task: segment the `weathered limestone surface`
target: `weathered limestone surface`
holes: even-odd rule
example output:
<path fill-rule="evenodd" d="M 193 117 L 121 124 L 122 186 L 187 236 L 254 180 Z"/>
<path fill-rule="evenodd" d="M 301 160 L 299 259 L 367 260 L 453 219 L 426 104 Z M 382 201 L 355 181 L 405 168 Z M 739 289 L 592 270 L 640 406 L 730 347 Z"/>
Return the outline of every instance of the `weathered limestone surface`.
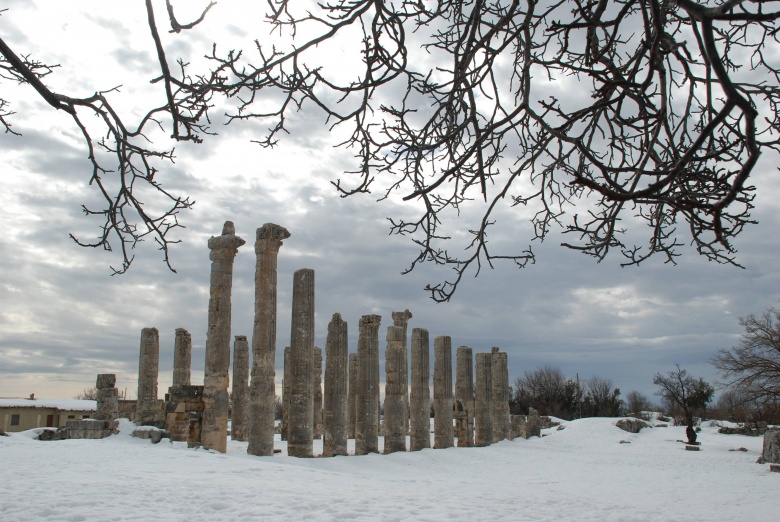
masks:
<path fill-rule="evenodd" d="M 519 437 L 526 439 L 534 436 L 539 437 L 541 436 L 542 423 L 541 418 L 536 410 L 530 407 L 529 415 L 510 415 L 510 440 Z"/>
<path fill-rule="evenodd" d="M 255 314 L 252 339 L 252 364 L 249 403 L 249 443 L 246 453 L 261 456 L 273 456 L 275 396 L 276 327 L 277 323 L 277 264 L 278 254 L 284 240 L 290 237 L 289 230 L 273 223 L 267 223 L 256 230 L 255 252 L 256 256 L 255 285 Z M 286 439 L 286 432 L 282 430 L 283 438 Z"/>
<path fill-rule="evenodd" d="M 143 328 L 141 334 L 139 366 L 138 391 L 135 420 L 137 425 L 151 425 L 160 427 L 165 423 L 163 401 L 157 399 L 158 387 L 159 347 L 159 331 L 155 328 Z"/>
<path fill-rule="evenodd" d="M 477 353 L 475 357 L 475 372 L 476 376 L 475 389 L 475 446 L 488 446 L 493 442 L 492 425 L 493 410 L 492 403 L 492 388 L 493 384 L 492 373 L 492 353 Z"/>
<path fill-rule="evenodd" d="M 349 374 L 347 412 L 347 438 L 355 439 L 356 409 L 356 402 L 358 393 L 357 380 L 359 371 L 358 360 L 358 356 L 356 352 L 348 355 L 348 372 Z"/>
<path fill-rule="evenodd" d="M 290 430 L 290 396 L 290 384 L 292 381 L 291 373 L 292 369 L 290 365 L 290 347 L 286 346 L 284 349 L 284 377 L 282 380 L 282 409 L 281 436 L 281 440 L 287 440 L 287 435 Z"/>
<path fill-rule="evenodd" d="M 780 430 L 775 429 L 769 430 L 764 433 L 762 454 L 758 461 L 761 463 L 765 463 L 776 464 L 780 463 Z"/>
<path fill-rule="evenodd" d="M 404 404 L 404 429 L 405 433 L 409 433 L 409 383 L 409 369 L 407 335 L 408 322 L 414 315 L 407 309 L 402 312 L 392 312 L 392 317 L 394 326 L 399 326 L 403 328 L 403 346 L 402 350 L 403 356 L 403 360 L 401 364 L 401 370 L 400 381 L 402 388 L 402 393 Z"/>
<path fill-rule="evenodd" d="M 508 438 L 510 429 L 509 404 L 509 390 L 507 357 L 507 353 L 499 351 L 498 347 L 493 347 L 491 352 L 492 360 L 492 398 L 493 418 L 492 422 L 493 436 L 493 442 L 497 442 Z"/>
<path fill-rule="evenodd" d="M 410 451 L 416 451 L 430 447 L 430 388 L 429 335 L 427 329 L 413 328 L 411 336 L 411 361 L 410 400 Z"/>
<path fill-rule="evenodd" d="M 386 373 L 385 396 L 384 409 L 384 453 L 389 454 L 394 452 L 406 450 L 406 420 L 404 398 L 404 388 L 403 377 L 405 328 L 401 326 L 391 326 L 387 327 L 386 361 L 385 365 Z"/>
<path fill-rule="evenodd" d="M 347 417 L 348 374 L 347 369 L 348 348 L 347 323 L 343 321 L 340 314 L 335 313 L 328 327 L 328 333 L 326 341 L 326 364 L 325 373 L 323 417 L 323 456 L 347 455 L 347 432 L 348 428 Z"/>
<path fill-rule="evenodd" d="M 96 400 L 97 404 L 96 411 L 92 418 L 96 420 L 113 421 L 119 417 L 118 400 L 118 391 L 115 386 L 116 380 L 116 374 L 98 374 L 96 381 Z"/>
<path fill-rule="evenodd" d="M 64 432 L 59 438 L 70 439 L 101 439 L 119 433 L 118 428 L 118 422 L 114 420 L 80 419 L 81 420 L 70 419 L 66 421 Z"/>
<path fill-rule="evenodd" d="M 625 418 L 618 420 L 615 424 L 615 426 L 621 429 L 630 433 L 639 433 L 640 430 L 644 428 L 651 428 L 654 426 L 648 422 L 641 419 L 633 418 Z"/>
<path fill-rule="evenodd" d="M 167 430 L 171 441 L 186 441 L 190 448 L 201 447 L 201 439 L 202 417 L 204 409 L 203 394 L 203 386 L 193 385 L 177 385 L 169 388 L 166 399 Z"/>
<path fill-rule="evenodd" d="M 238 248 L 246 242 L 235 234 L 235 227 L 231 221 L 225 221 L 221 236 L 211 237 L 208 241 L 211 262 L 210 293 L 206 346 L 203 395 L 204 407 L 201 435 L 201 441 L 204 448 L 213 449 L 221 453 L 226 453 L 229 404 L 228 386 L 229 382 L 231 327 L 231 310 L 233 267 Z"/>
<path fill-rule="evenodd" d="M 456 370 L 455 399 L 461 405 L 463 414 L 457 423 L 458 429 L 456 434 L 458 438 L 457 446 L 461 447 L 474 447 L 474 393 L 473 384 L 474 380 L 473 367 L 473 352 L 471 348 L 464 346 L 460 346 L 456 352 Z"/>
<path fill-rule="evenodd" d="M 434 339 L 434 352 L 435 356 L 434 369 L 434 448 L 440 449 L 454 446 L 453 417 L 453 402 L 452 361 L 451 338 L 447 336 L 439 336 Z"/>
<path fill-rule="evenodd" d="M 178 328 L 175 330 L 174 363 L 172 386 L 187 385 L 191 385 L 191 354 L 192 344 L 191 335 L 185 328 Z"/>
<path fill-rule="evenodd" d="M 300 269 L 294 273 L 291 329 L 290 364 L 290 409 L 288 419 L 288 455 L 299 457 L 313 457 L 313 392 L 314 326 L 315 300 L 314 271 L 310 269 Z"/>
<path fill-rule="evenodd" d="M 234 343 L 233 370 L 233 378 L 231 398 L 232 404 L 232 412 L 231 435 L 232 440 L 246 441 L 248 437 L 248 410 L 249 388 L 249 344 L 246 336 L 235 336 Z"/>
<path fill-rule="evenodd" d="M 323 360 L 322 349 L 316 346 L 313 351 L 313 381 L 312 385 L 313 395 L 313 435 L 314 439 L 321 439 L 323 432 L 323 403 L 322 380 L 322 368 Z"/>
<path fill-rule="evenodd" d="M 282 408 L 281 431 L 281 440 L 286 441 L 288 440 L 289 427 L 289 416 L 291 392 L 290 393 L 291 377 L 290 354 L 290 348 L 285 346 L 284 353 L 284 362 L 282 390 Z"/>
<path fill-rule="evenodd" d="M 355 455 L 361 455 L 378 452 L 379 418 L 379 372 L 378 337 L 381 320 L 380 315 L 364 315 L 359 321 L 358 356 L 358 395 L 356 399 L 356 416 Z"/>

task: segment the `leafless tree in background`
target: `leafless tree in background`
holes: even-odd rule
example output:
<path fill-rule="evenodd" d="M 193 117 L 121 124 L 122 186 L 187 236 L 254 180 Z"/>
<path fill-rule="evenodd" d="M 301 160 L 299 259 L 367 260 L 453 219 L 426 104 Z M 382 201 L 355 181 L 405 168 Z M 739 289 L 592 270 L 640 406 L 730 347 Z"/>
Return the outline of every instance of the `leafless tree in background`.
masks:
<path fill-rule="evenodd" d="M 710 362 L 719 370 L 723 380 L 722 385 L 735 391 L 737 396 L 747 405 L 754 403 L 758 405 L 765 404 L 776 410 L 780 399 L 780 310 L 770 306 L 761 316 L 749 315 L 739 319 L 739 323 L 745 330 L 738 345 L 730 349 L 720 349 Z"/>

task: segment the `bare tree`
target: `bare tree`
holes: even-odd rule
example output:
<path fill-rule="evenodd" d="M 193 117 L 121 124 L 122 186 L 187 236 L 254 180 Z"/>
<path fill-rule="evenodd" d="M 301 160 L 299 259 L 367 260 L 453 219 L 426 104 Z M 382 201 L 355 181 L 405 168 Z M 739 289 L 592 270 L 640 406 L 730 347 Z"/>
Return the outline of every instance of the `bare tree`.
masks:
<path fill-rule="evenodd" d="M 659 387 L 657 394 L 668 403 L 679 407 L 682 411 L 687 423 L 686 433 L 689 444 L 695 444 L 697 437 L 694 427 L 694 416 L 703 413 L 714 394 L 714 390 L 712 386 L 700 378 L 696 379 L 689 375 L 687 371 L 676 364 L 676 369 L 664 376 L 659 373 L 654 376 L 653 383 Z"/>
<path fill-rule="evenodd" d="M 453 278 L 426 287 L 435 301 L 449 301 L 463 276 L 503 259 L 522 267 L 535 260 L 531 246 L 490 244 L 489 232 L 506 208 L 531 208 L 529 240 L 542 240 L 560 226 L 571 239 L 562 244 L 600 260 L 616 249 L 630 266 L 656 255 L 673 264 L 686 242 L 710 260 L 739 266 L 733 241 L 750 222 L 754 196 L 750 178 L 761 152 L 778 150 L 780 64 L 769 49 L 778 44 L 780 0 L 441 0 L 433 2 L 378 2 L 374 0 L 336 0 L 314 6 L 286 0 L 271 0 L 268 20 L 281 39 L 264 38 L 252 53 L 210 51 L 211 71 L 190 77 L 182 60 L 176 73 L 169 71 L 154 19 L 151 0 L 145 2 L 156 47 L 167 104 L 151 110 L 136 128 L 123 125 L 108 104 L 109 90 L 81 99 L 50 92 L 39 80 L 52 69 L 0 47 L 4 77 L 30 83 L 53 107 L 69 112 L 81 129 L 80 110 L 102 117 L 110 139 L 96 143 L 85 133 L 85 147 L 109 152 L 118 178 L 157 186 L 149 159 L 171 159 L 171 151 L 156 151 L 137 144 L 147 125 L 168 125 L 176 139 L 198 141 L 207 132 L 209 99 L 219 92 L 237 104 L 230 121 L 256 119 L 269 123 L 270 132 L 256 139 L 263 147 L 276 145 L 294 111 L 309 108 L 324 112 L 331 129 L 345 137 L 342 145 L 356 152 L 355 181 L 335 180 L 334 185 L 343 196 L 368 192 L 382 179 L 381 197 L 419 201 L 417 216 L 391 218 L 391 232 L 409 236 L 421 249 L 407 270 L 427 261 L 453 268 Z M 170 195 L 174 207 L 159 220 L 144 215 L 131 183 L 111 198 L 106 191 L 107 208 L 95 212 L 106 217 L 103 237 L 89 246 L 109 247 L 109 232 L 132 242 L 143 236 L 122 212 L 132 207 L 167 255 L 167 230 L 178 225 L 175 214 L 191 202 Z M 356 49 L 356 67 L 340 77 L 319 61 L 328 47 L 348 61 L 341 49 Z M 466 205 L 483 205 L 475 222 L 455 220 Z M 100 185 L 111 170 L 94 158 L 93 180 Z M 166 2 L 173 32 L 195 26 L 176 23 L 170 1 Z M 10 108 L 0 102 L 0 124 L 9 129 Z M 556 97 L 551 86 L 563 84 L 569 95 Z M 644 237 L 631 231 L 646 224 Z"/>
<path fill-rule="evenodd" d="M 582 416 L 607 417 L 619 416 L 623 401 L 619 398 L 620 394 L 620 389 L 615 387 L 611 379 L 598 376 L 592 376 L 585 381 L 585 394 L 583 399 Z"/>
<path fill-rule="evenodd" d="M 548 364 L 535 370 L 525 373 L 523 378 L 517 378 L 513 387 L 515 395 L 512 401 L 515 405 L 515 409 L 527 414 L 529 406 L 546 415 L 550 415 L 566 419 L 574 418 L 577 411 L 578 400 L 582 395 L 582 391 L 574 380 L 567 379 L 560 368 Z"/>
<path fill-rule="evenodd" d="M 171 237 L 171 232 L 180 227 L 178 216 L 180 211 L 191 208 L 193 203 L 189 198 L 171 194 L 154 178 L 159 170 L 174 159 L 174 149 L 162 150 L 154 147 L 147 135 L 153 130 L 167 126 L 174 140 L 200 143 L 204 134 L 209 134 L 208 109 L 213 95 L 219 91 L 225 79 L 222 68 L 229 65 L 229 60 L 201 75 L 189 75 L 185 61 L 178 60 L 178 70 L 171 70 L 158 31 L 152 0 L 145 0 L 148 24 L 155 47 L 159 66 L 159 76 L 151 81 L 164 90 L 166 103 L 149 109 L 137 122 L 128 122 L 112 104 L 112 98 L 119 90 L 119 86 L 105 88 L 84 96 L 52 91 L 43 81 L 58 68 L 59 64 L 44 64 L 29 56 L 18 54 L 0 37 L 0 81 L 12 81 L 31 86 L 43 100 L 53 108 L 67 113 L 82 136 L 85 152 L 91 164 L 89 183 L 100 193 L 103 208 L 81 207 L 85 215 L 98 217 L 102 220 L 101 233 L 93 240 L 70 236 L 78 245 L 111 251 L 117 247 L 121 253 L 121 267 L 111 269 L 116 273 L 124 273 L 133 261 L 132 250 L 138 242 L 150 236 L 157 243 L 167 266 L 173 271 L 169 256 L 169 246 L 180 241 Z M 166 0 L 172 33 L 196 26 L 214 4 L 210 2 L 196 22 L 181 25 L 176 19 L 170 0 Z M 6 133 L 19 134 L 12 129 L 10 101 L 0 97 L 0 124 Z M 152 194 L 156 199 L 144 202 L 140 199 L 142 192 L 148 199 Z M 96 132 L 92 119 L 98 120 Z M 8 10 L 0 10 L 1 16 Z"/>
<path fill-rule="evenodd" d="M 644 418 L 643 412 L 649 411 L 653 407 L 648 397 L 640 392 L 633 390 L 626 395 L 625 405 L 628 415 L 633 415 L 640 418 Z"/>
<path fill-rule="evenodd" d="M 719 370 L 723 380 L 721 384 L 736 391 L 745 402 L 768 403 L 776 404 L 780 398 L 780 310 L 770 306 L 761 316 L 749 315 L 739 319 L 739 323 L 745 330 L 738 345 L 730 349 L 720 349 L 710 362 Z"/>

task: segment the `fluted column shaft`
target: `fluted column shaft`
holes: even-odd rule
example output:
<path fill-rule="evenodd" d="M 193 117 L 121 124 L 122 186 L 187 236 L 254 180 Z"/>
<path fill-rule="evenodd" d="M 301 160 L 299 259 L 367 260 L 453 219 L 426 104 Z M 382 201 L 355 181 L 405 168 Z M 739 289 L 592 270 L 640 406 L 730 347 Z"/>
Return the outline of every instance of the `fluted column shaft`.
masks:
<path fill-rule="evenodd" d="M 282 395 L 282 408 L 281 431 L 281 440 L 286 441 L 288 440 L 289 427 L 289 416 L 291 392 L 291 377 L 290 354 L 290 347 L 285 347 L 283 357 L 284 361 Z"/>
<path fill-rule="evenodd" d="M 434 448 L 447 448 L 454 446 L 453 415 L 453 395 L 451 338 L 447 336 L 439 336 L 434 339 L 434 351 L 435 355 L 434 372 Z"/>
<path fill-rule="evenodd" d="M 233 371 L 233 379 L 231 397 L 232 407 L 231 440 L 246 441 L 248 436 L 248 415 L 249 383 L 249 344 L 246 336 L 235 336 L 234 342 Z"/>
<path fill-rule="evenodd" d="M 357 381 L 359 372 L 358 357 L 357 353 L 351 353 L 348 357 L 348 371 L 349 375 L 347 413 L 347 434 L 348 438 L 355 439 L 356 414 L 356 404 L 358 393 Z"/>
<path fill-rule="evenodd" d="M 358 395 L 356 399 L 356 421 L 355 454 L 360 455 L 378 452 L 379 416 L 379 375 L 378 336 L 381 317 L 377 315 L 365 315 L 360 319 L 359 326 L 358 353 Z"/>
<path fill-rule="evenodd" d="M 492 401 L 493 417 L 492 421 L 493 427 L 493 442 L 497 442 L 509 438 L 510 423 L 508 388 L 508 369 L 507 364 L 508 360 L 507 353 L 500 352 L 498 348 L 494 347 L 491 354 L 492 358 Z"/>
<path fill-rule="evenodd" d="M 347 323 L 343 321 L 340 314 L 336 313 L 329 324 L 326 342 L 326 353 L 325 384 L 323 400 L 323 456 L 347 455 L 347 409 L 348 379 L 347 364 L 348 352 Z"/>
<path fill-rule="evenodd" d="M 314 346 L 315 288 L 314 280 L 315 274 L 312 269 L 300 269 L 294 273 L 290 355 L 290 403 L 288 437 L 288 456 L 309 457 L 313 456 L 313 368 Z"/>
<path fill-rule="evenodd" d="M 314 439 L 321 439 L 323 431 L 323 402 L 322 379 L 323 353 L 320 347 L 313 348 L 313 379 L 312 386 L 313 408 L 313 435 Z"/>
<path fill-rule="evenodd" d="M 476 380 L 475 387 L 475 446 L 488 446 L 493 442 L 492 427 L 492 418 L 493 414 L 492 403 L 492 357 L 491 353 L 477 353 L 475 358 L 476 362 L 475 367 Z"/>
<path fill-rule="evenodd" d="M 408 347 L 407 343 L 408 321 L 413 317 L 412 313 L 407 309 L 402 312 L 393 312 L 392 315 L 394 326 L 399 326 L 403 328 L 402 338 L 403 344 L 400 380 L 404 405 L 404 429 L 405 433 L 409 433 L 409 417 L 410 413 L 409 396 L 409 370 Z"/>
<path fill-rule="evenodd" d="M 411 336 L 411 354 L 410 361 L 411 365 L 410 380 L 410 451 L 415 451 L 430 447 L 430 370 L 429 335 L 427 329 L 413 328 Z"/>
<path fill-rule="evenodd" d="M 389 326 L 387 330 L 386 361 L 385 365 L 386 375 L 384 411 L 384 447 L 383 452 L 387 454 L 399 451 L 406 451 L 406 431 L 403 377 L 404 353 L 404 340 L 405 328 L 401 326 Z"/>
<path fill-rule="evenodd" d="M 469 447 L 474 446 L 474 397 L 473 352 L 471 348 L 464 346 L 460 346 L 456 352 L 456 377 L 455 392 L 456 400 L 460 401 L 465 417 L 462 423 L 462 429 L 458 436 L 458 447 Z"/>
<path fill-rule="evenodd" d="M 227 444 L 227 429 L 229 405 L 228 387 L 229 383 L 230 358 L 232 281 L 234 260 L 239 247 L 246 243 L 243 239 L 235 235 L 235 228 L 232 222 L 226 221 L 221 236 L 209 238 L 208 245 L 210 250 L 211 268 L 210 295 L 206 344 L 203 399 L 204 409 L 202 420 L 201 441 L 203 447 L 225 453 Z"/>
<path fill-rule="evenodd" d="M 191 385 L 191 348 L 192 346 L 191 335 L 185 328 L 176 328 L 175 333 L 174 358 L 174 365 L 172 386 L 187 385 Z"/>
<path fill-rule="evenodd" d="M 256 256 L 255 285 L 255 313 L 252 338 L 252 375 L 249 400 L 249 442 L 247 450 L 249 454 L 261 456 L 273 456 L 275 397 L 276 328 L 277 318 L 277 266 L 278 254 L 284 240 L 291 236 L 287 229 L 272 223 L 267 223 L 256 230 L 255 252 Z"/>
<path fill-rule="evenodd" d="M 157 328 L 143 328 L 141 332 L 139 367 L 138 390 L 137 395 L 138 401 L 145 400 L 156 400 L 158 395 L 159 342 L 159 333 Z"/>

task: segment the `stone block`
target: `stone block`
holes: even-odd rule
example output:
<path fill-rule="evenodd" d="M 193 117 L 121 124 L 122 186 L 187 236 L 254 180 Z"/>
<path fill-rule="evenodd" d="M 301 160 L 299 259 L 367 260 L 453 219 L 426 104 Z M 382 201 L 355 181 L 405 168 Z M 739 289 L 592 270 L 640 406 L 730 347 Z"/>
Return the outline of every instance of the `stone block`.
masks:
<path fill-rule="evenodd" d="M 116 374 L 98 374 L 96 381 L 96 387 L 98 390 L 110 388 L 114 388 L 116 383 Z"/>

